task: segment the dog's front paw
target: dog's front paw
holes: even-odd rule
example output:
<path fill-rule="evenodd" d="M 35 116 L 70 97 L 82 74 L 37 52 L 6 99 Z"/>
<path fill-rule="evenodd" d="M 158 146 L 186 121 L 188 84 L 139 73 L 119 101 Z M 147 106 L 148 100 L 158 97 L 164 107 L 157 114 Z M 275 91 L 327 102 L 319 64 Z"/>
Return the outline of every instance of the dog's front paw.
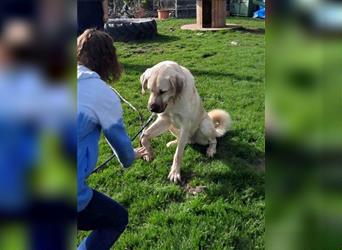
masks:
<path fill-rule="evenodd" d="M 181 178 L 180 171 L 177 169 L 172 168 L 168 176 L 169 180 L 172 182 L 176 183 L 181 182 Z"/>
<path fill-rule="evenodd" d="M 154 155 L 153 151 L 148 151 L 146 155 L 143 156 L 143 159 L 148 162 L 152 161 L 154 159 Z"/>
<path fill-rule="evenodd" d="M 209 147 L 207 150 L 206 155 L 207 153 L 207 157 L 212 158 L 213 158 L 216 153 L 216 149 L 214 149 Z"/>

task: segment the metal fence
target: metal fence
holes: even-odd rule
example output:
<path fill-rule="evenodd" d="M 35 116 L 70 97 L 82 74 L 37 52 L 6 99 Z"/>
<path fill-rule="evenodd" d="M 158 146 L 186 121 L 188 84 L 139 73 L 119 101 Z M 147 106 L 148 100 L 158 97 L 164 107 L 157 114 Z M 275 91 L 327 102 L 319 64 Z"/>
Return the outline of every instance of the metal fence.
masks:
<path fill-rule="evenodd" d="M 153 12 L 157 10 L 158 9 L 162 9 L 175 10 L 175 1 L 177 0 L 109 0 L 110 15 L 113 17 L 119 17 L 125 5 L 133 12 L 138 9 L 141 8 L 148 12 Z"/>

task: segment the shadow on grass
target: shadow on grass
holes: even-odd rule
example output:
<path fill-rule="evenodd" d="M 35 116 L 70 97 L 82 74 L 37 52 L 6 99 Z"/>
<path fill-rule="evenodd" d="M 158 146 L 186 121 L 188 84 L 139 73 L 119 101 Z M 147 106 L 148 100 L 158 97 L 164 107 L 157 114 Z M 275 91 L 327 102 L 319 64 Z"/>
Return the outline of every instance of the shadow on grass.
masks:
<path fill-rule="evenodd" d="M 181 39 L 177 36 L 172 36 L 160 34 L 158 34 L 152 39 L 148 39 L 132 41 L 128 41 L 125 43 L 130 44 L 143 44 L 160 43 L 167 43 L 177 41 Z"/>
<path fill-rule="evenodd" d="M 240 27 L 236 27 L 238 28 L 233 28 L 230 30 L 234 31 L 238 31 L 244 33 L 260 34 L 265 34 L 265 29 L 263 28 L 252 28 Z"/>
<path fill-rule="evenodd" d="M 148 68 L 152 67 L 154 65 L 148 64 L 144 65 L 136 64 L 126 63 L 122 63 L 125 70 L 125 71 L 130 72 L 136 72 L 141 74 Z"/>
<path fill-rule="evenodd" d="M 201 177 L 207 182 L 217 184 L 214 189 L 208 190 L 208 198 L 215 199 L 221 197 L 228 200 L 235 192 L 246 192 L 246 190 L 254 190 L 249 194 L 245 194 L 254 197 L 264 197 L 264 184 L 265 162 L 265 154 L 250 143 L 243 142 L 231 139 L 233 138 L 241 138 L 246 136 L 246 131 L 240 130 L 230 132 L 222 138 L 218 138 L 217 153 L 214 159 L 222 162 L 227 168 L 226 170 L 214 171 L 210 171 Z M 206 157 L 206 152 L 207 146 L 201 146 L 196 144 L 190 146 L 195 150 L 201 153 Z M 188 181 L 192 178 L 193 174 L 189 172 L 184 174 Z"/>
<path fill-rule="evenodd" d="M 257 148 L 249 143 L 243 142 L 239 142 L 230 138 L 234 137 L 238 137 L 241 130 L 227 132 L 229 133 L 223 137 L 218 139 L 217 148 L 217 153 L 214 159 L 217 159 L 221 161 L 226 165 L 229 165 L 233 171 L 241 169 L 241 166 L 249 169 L 256 172 L 263 172 L 265 169 L 264 164 L 264 160 L 265 154 Z M 203 146 L 196 144 L 191 145 L 191 147 L 195 150 L 206 156 L 206 151 L 208 146 Z M 244 131 L 244 135 L 246 134 Z"/>
<path fill-rule="evenodd" d="M 228 77 L 234 79 L 237 81 L 244 81 L 242 80 L 253 82 L 258 82 L 262 81 L 262 79 L 252 76 L 244 76 L 232 73 L 226 72 L 211 71 L 194 69 L 188 68 L 195 77 L 203 76 L 207 76 L 215 78 L 216 76 L 217 78 Z M 148 64 L 144 65 L 127 63 L 122 64 L 127 72 L 131 71 L 140 73 L 141 74 L 148 68 L 155 66 L 153 65 Z"/>
<path fill-rule="evenodd" d="M 251 76 L 246 76 L 238 75 L 233 73 L 225 72 L 211 71 L 205 70 L 189 69 L 195 77 L 202 76 L 218 77 L 219 78 L 225 77 L 229 77 L 234 79 L 238 81 L 242 81 L 243 80 L 256 82 L 261 81 L 261 80 L 262 79 Z"/>

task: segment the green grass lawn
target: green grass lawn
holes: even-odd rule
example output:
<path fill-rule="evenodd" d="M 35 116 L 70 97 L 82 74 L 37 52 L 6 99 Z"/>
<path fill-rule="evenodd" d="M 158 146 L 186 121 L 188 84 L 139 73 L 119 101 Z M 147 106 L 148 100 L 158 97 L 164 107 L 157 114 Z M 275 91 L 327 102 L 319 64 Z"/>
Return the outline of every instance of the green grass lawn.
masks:
<path fill-rule="evenodd" d="M 185 151 L 181 172 L 185 183 L 181 185 L 172 184 L 167 178 L 175 148 L 166 148 L 166 143 L 172 139 L 171 133 L 165 134 L 153 140 L 152 144 L 157 157 L 151 164 L 138 159 L 128 170 L 122 169 L 116 160 L 111 161 L 106 168 L 90 177 L 89 182 L 90 186 L 110 196 L 128 208 L 130 219 L 129 226 L 116 244 L 114 249 L 264 249 L 265 175 L 260 169 L 264 169 L 264 99 L 265 77 L 265 45 L 264 34 L 246 30 L 209 32 L 185 31 L 180 29 L 181 25 L 194 22 L 191 18 L 158 22 L 159 37 L 152 41 L 116 43 L 120 61 L 124 67 L 123 77 L 114 85 L 118 91 L 144 113 L 145 119 L 150 115 L 147 109 L 148 94 L 142 96 L 139 77 L 146 69 L 163 60 L 173 60 L 186 67 L 193 73 L 199 93 L 207 110 L 218 108 L 227 110 L 232 115 L 233 127 L 223 138 L 219 139 L 216 156 L 212 159 L 205 157 L 205 147 L 188 145 Z M 136 113 L 123 104 L 125 122 L 129 135 L 133 136 L 139 130 L 139 120 Z M 240 18 L 229 18 L 229 22 L 240 24 L 246 28 L 264 28 L 264 21 Z M 99 162 L 102 162 L 112 154 L 109 146 L 101 140 Z M 193 195 L 192 188 L 205 186 L 202 192 Z M 85 233 L 79 233 L 79 238 L 84 237 Z M 239 45 L 230 44 L 235 40 Z M 138 147 L 138 140 L 133 144 Z"/>

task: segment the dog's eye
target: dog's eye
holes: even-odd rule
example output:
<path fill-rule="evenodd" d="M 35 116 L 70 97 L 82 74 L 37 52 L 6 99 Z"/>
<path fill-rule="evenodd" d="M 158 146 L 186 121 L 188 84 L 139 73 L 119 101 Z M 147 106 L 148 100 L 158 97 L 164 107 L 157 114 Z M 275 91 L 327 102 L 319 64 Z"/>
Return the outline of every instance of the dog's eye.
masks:
<path fill-rule="evenodd" d="M 159 94 L 161 95 L 167 92 L 168 91 L 159 90 Z"/>

